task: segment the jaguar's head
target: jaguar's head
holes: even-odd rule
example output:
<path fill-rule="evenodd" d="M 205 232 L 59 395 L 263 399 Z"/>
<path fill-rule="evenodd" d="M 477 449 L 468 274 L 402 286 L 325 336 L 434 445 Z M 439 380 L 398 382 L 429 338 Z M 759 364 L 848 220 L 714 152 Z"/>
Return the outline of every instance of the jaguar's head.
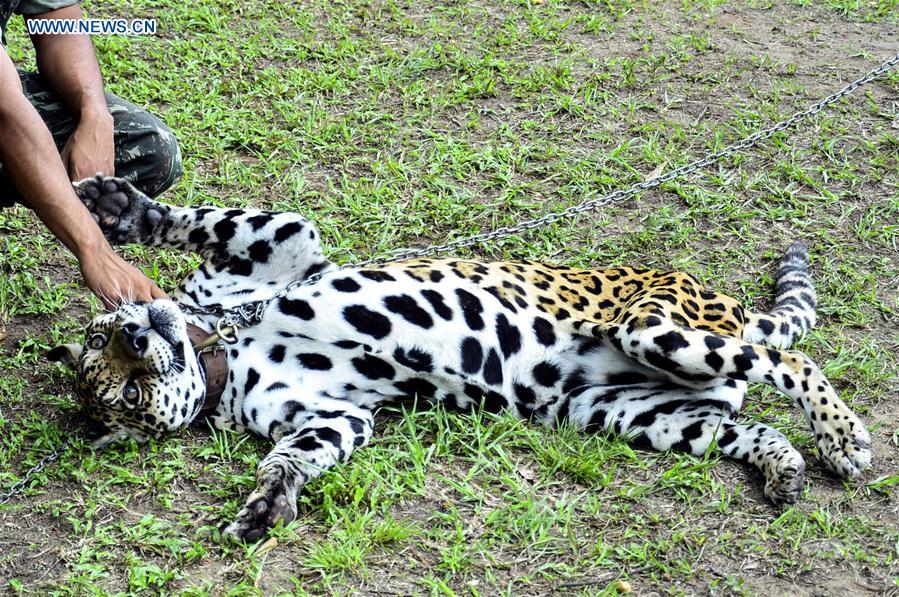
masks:
<path fill-rule="evenodd" d="M 88 414 L 106 427 L 106 433 L 93 443 L 98 446 L 129 438 L 142 442 L 190 423 L 202 407 L 205 391 L 204 377 L 190 343 L 183 314 L 170 300 L 158 300 L 151 303 L 131 303 L 122 305 L 114 312 L 98 316 L 88 325 L 83 345 L 72 344 L 56 347 L 48 353 L 48 358 L 67 364 L 77 372 L 76 392 L 87 408 Z"/>

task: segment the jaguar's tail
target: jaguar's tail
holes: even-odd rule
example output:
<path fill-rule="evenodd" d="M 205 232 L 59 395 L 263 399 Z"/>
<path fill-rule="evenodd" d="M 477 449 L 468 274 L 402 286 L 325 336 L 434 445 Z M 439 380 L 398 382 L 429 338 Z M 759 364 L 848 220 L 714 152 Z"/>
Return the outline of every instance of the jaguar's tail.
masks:
<path fill-rule="evenodd" d="M 766 344 L 778 348 L 787 348 L 799 337 L 813 327 L 816 321 L 816 295 L 809 273 L 809 261 L 807 249 L 804 243 L 797 241 L 789 247 L 779 264 L 776 279 L 774 308 L 768 313 L 747 313 L 747 319 L 742 338 L 749 342 Z"/>

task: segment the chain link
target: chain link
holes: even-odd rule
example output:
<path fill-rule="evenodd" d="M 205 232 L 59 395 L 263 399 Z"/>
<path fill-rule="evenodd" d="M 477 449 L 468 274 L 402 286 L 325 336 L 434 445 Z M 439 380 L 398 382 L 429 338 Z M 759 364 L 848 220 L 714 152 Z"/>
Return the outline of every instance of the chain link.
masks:
<path fill-rule="evenodd" d="M 884 74 L 899 63 L 899 53 L 843 88 L 786 119 L 687 165 L 601 197 L 540 217 L 455 240 L 418 249 L 403 249 L 391 251 L 385 256 L 371 258 L 360 262 L 340 266 L 337 270 L 370 266 L 441 254 L 523 233 L 533 229 L 542 227 L 584 212 L 618 202 L 705 168 L 721 159 L 750 148 L 776 134 L 794 126 L 799 122 L 819 112 Z M 236 330 L 259 322 L 265 310 L 272 302 L 286 296 L 297 288 L 317 282 L 327 271 L 288 284 L 268 299 L 251 301 L 229 309 L 212 309 L 181 305 L 183 311 L 201 315 L 215 315 L 221 317 L 215 328 L 226 331 L 236 338 Z M 4 493 L 0 493 L 0 505 L 8 503 L 24 489 L 33 477 L 59 458 L 62 453 L 74 440 L 70 440 L 41 460 Z"/>
<path fill-rule="evenodd" d="M 59 459 L 61 455 L 66 449 L 72 445 L 75 439 L 70 439 L 56 448 L 49 454 L 45 456 L 27 471 L 18 482 L 12 485 L 6 492 L 0 493 L 0 506 L 7 504 L 15 497 L 23 491 L 35 475 L 43 471 L 45 467 Z"/>
<path fill-rule="evenodd" d="M 604 196 L 540 217 L 440 244 L 435 244 L 419 249 L 402 249 L 391 251 L 385 255 L 338 267 L 337 271 L 349 268 L 359 268 L 448 253 L 464 248 L 505 238 L 549 225 L 572 216 L 625 200 L 638 194 L 705 168 L 722 159 L 751 148 L 778 133 L 790 128 L 854 92 L 859 88 L 881 76 L 899 63 L 899 53 L 836 92 L 768 128 L 764 129 L 693 162 L 624 189 L 620 189 Z M 233 308 L 212 310 L 186 306 L 185 310 L 196 314 L 221 316 L 220 327 L 235 329 L 254 325 L 260 321 L 265 310 L 271 303 L 286 296 L 298 288 L 318 281 L 327 271 L 288 284 L 268 299 L 248 302 Z"/>

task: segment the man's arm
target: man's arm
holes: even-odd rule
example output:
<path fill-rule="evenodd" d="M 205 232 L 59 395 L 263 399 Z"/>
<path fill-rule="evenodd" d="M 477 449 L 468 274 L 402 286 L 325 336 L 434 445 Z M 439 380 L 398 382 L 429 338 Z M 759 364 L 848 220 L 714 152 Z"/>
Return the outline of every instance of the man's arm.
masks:
<path fill-rule="evenodd" d="M 36 52 L 37 65 L 41 75 L 62 101 L 78 117 L 78 125 L 62 152 L 62 159 L 72 180 L 78 180 L 93 176 L 99 172 L 110 176 L 114 175 L 114 129 L 113 120 L 108 110 L 99 67 L 90 37 L 86 35 L 54 35 L 45 34 L 31 36 Z M 71 6 L 28 17 L 28 19 L 81 19 L 81 8 L 79 3 Z"/>
<path fill-rule="evenodd" d="M 51 136 L 37 112 L 24 96 L 17 73 L 4 48 L 0 44 L 0 160 L 6 172 L 29 206 L 47 226 L 78 258 L 85 283 L 109 308 L 121 299 L 150 300 L 166 296 L 153 282 L 132 266 L 122 260 L 111 248 L 87 210 L 81 203 L 68 180 Z"/>

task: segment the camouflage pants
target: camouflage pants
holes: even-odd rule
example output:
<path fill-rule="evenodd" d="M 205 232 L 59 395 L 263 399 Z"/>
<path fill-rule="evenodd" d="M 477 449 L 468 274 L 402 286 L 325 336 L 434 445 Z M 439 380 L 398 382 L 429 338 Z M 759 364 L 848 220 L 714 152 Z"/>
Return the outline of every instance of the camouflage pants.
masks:
<path fill-rule="evenodd" d="M 159 119 L 133 104 L 107 93 L 106 97 L 109 110 L 114 119 L 115 174 L 131 182 L 139 189 L 154 198 L 172 185 L 182 174 L 180 152 L 174 135 Z M 58 98 L 38 74 L 19 71 L 25 95 L 41 116 L 52 135 L 60 152 L 77 126 L 77 118 Z M 10 206 L 14 203 L 22 203 L 22 199 L 0 165 L 0 207 Z"/>

